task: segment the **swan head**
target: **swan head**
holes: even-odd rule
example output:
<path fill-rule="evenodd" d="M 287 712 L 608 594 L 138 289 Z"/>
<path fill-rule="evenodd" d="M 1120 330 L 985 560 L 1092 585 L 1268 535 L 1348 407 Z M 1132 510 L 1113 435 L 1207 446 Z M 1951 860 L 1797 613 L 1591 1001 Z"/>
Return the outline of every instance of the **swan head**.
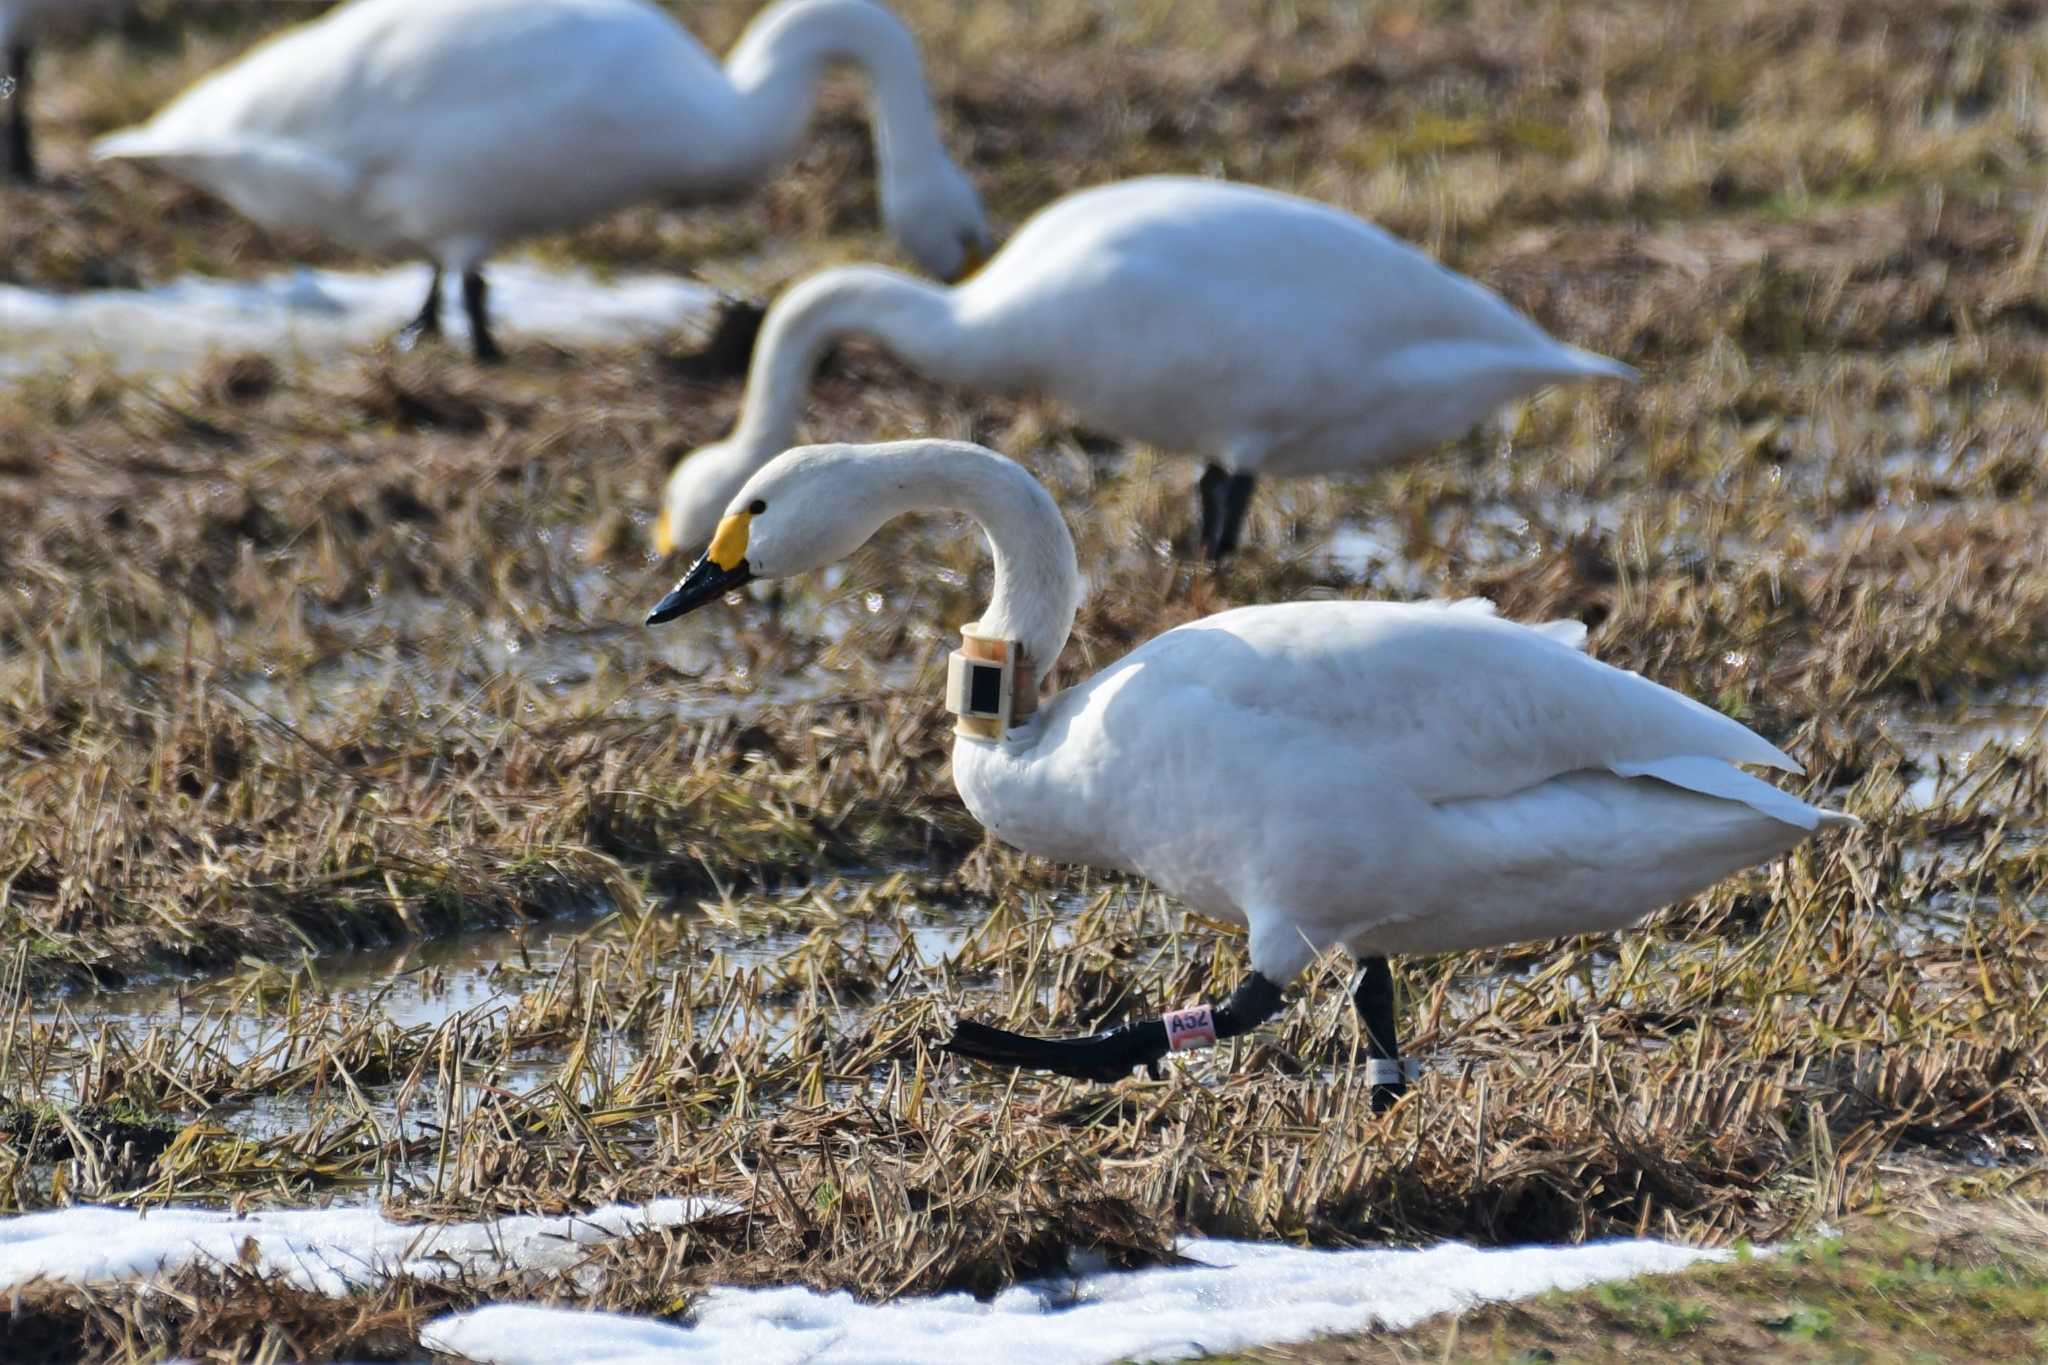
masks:
<path fill-rule="evenodd" d="M 964 174 L 950 162 L 941 158 L 910 170 L 895 166 L 884 173 L 881 189 L 881 214 L 889 231 L 926 272 L 949 283 L 956 283 L 972 273 L 991 255 L 993 241 L 978 193 Z"/>
<path fill-rule="evenodd" d="M 792 448 L 752 474 L 729 499 L 703 553 L 647 618 L 647 625 L 659 624 L 680 617 L 754 580 L 793 576 L 822 568 L 853 553 L 889 519 L 905 508 L 913 488 L 861 457 L 859 446 L 828 445 Z"/>
<path fill-rule="evenodd" d="M 668 478 L 654 532 L 657 551 L 665 555 L 678 549 L 696 553 L 709 543 L 733 500 L 755 470 L 767 461 L 768 451 L 755 451 L 751 444 L 734 436 L 694 449 L 678 461 Z"/>

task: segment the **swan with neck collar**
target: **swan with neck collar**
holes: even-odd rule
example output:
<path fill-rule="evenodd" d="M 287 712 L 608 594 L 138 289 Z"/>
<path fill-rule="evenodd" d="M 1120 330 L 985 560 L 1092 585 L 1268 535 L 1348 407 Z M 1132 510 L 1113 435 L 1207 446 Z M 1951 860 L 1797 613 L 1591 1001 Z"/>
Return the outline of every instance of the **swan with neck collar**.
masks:
<path fill-rule="evenodd" d="M 317 229 L 358 250 L 421 255 L 436 263 L 435 283 L 411 336 L 437 331 L 440 271 L 463 277 L 476 347 L 491 353 L 480 267 L 490 251 L 515 238 L 577 226 L 638 200 L 722 197 L 758 183 L 794 159 L 827 67 L 842 59 L 864 68 L 873 83 L 882 216 L 919 266 L 950 279 L 977 264 L 990 242 L 979 199 L 941 144 L 912 37 L 887 10 L 863 0 L 787 0 L 760 13 L 723 66 L 669 16 L 645 0 L 355 0 L 275 38 L 193 87 L 146 124 L 101 140 L 96 155 L 151 160 L 211 190 L 266 226 Z"/>
<path fill-rule="evenodd" d="M 1142 875 L 1195 909 L 1248 926 L 1252 975 L 1231 1000 L 1176 1030 L 1177 1015 L 1077 1040 L 1034 1039 L 965 1022 L 950 1047 L 977 1060 L 1105 1080 L 1156 1060 L 1175 1044 L 1241 1034 L 1280 1008 L 1280 990 L 1326 948 L 1344 946 L 1366 965 L 1357 997 L 1375 1064 L 1376 1103 L 1391 1099 L 1401 1083 L 1385 954 L 1438 952 L 1616 929 L 1851 818 L 1810 805 L 1736 766 L 1800 769 L 1786 754 L 1738 722 L 1648 680 L 1588 658 L 1577 622 L 1530 627 L 1495 618 L 1490 605 L 1319 601 L 1234 609 L 1166 631 L 1087 680 L 1047 698 L 1034 716 L 995 739 L 955 738 L 953 775 L 964 804 L 997 838 L 1034 854 Z M 786 451 L 753 475 L 733 498 L 708 551 L 648 617 L 653 625 L 714 602 L 747 580 L 811 572 L 853 552 L 890 518 L 922 509 L 961 511 L 980 524 L 994 555 L 994 588 L 977 633 L 1012 640 L 1048 669 L 1065 645 L 1082 592 L 1072 539 L 1046 491 L 1019 465 L 978 445 L 919 440 L 880 446 L 815 446 Z"/>
<path fill-rule="evenodd" d="M 969 281 L 947 290 L 879 267 L 833 268 L 802 281 L 773 303 L 756 343 L 741 416 L 729 438 L 683 457 L 668 482 L 656 538 L 662 549 L 702 547 L 725 504 L 751 474 L 794 440 L 805 391 L 819 358 L 838 339 L 866 336 L 924 375 L 979 390 L 1042 394 L 1066 404 L 1085 425 L 1205 460 L 1201 500 L 1204 553 L 1214 559 L 1234 549 L 1254 478 L 1361 471 L 1422 454 L 1476 424 L 1503 402 L 1552 383 L 1633 376 L 1629 367 L 1557 341 L 1497 296 L 1362 220 L 1324 204 L 1261 188 L 1174 176 L 1125 181 L 1067 196 L 1037 214 Z"/>

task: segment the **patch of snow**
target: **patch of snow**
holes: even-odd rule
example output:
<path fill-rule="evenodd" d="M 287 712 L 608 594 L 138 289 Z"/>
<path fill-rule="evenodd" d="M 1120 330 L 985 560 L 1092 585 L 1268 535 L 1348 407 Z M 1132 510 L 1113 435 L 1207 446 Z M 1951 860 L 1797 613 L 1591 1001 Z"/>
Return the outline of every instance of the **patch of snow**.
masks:
<path fill-rule="evenodd" d="M 683 1225 L 714 1214 L 737 1211 L 723 1200 L 667 1199 L 641 1206 L 609 1205 L 584 1214 L 557 1217 L 521 1216 L 458 1224 L 397 1223 L 370 1209 L 344 1208 L 252 1212 L 240 1218 L 231 1212 L 180 1208 L 133 1211 L 87 1205 L 0 1220 L 0 1291 L 41 1280 L 77 1284 L 135 1281 L 170 1275 L 189 1266 L 234 1265 L 283 1275 L 304 1288 L 338 1298 L 398 1274 L 424 1279 L 506 1269 L 550 1271 L 572 1269 L 599 1243 L 650 1229 Z"/>
<path fill-rule="evenodd" d="M 1176 1359 L 1372 1328 L 1400 1329 L 1440 1313 L 1637 1275 L 1668 1273 L 1729 1254 L 1645 1240 L 1484 1250 L 1450 1242 L 1422 1250 L 1323 1250 L 1190 1238 L 1178 1247 L 1189 1264 L 1126 1272 L 1102 1269 L 1018 1285 L 985 1303 L 963 1293 L 907 1298 L 878 1306 L 801 1287 L 712 1289 L 699 1300 L 689 1325 L 603 1313 L 504 1303 L 437 1319 L 421 1335 L 424 1348 L 495 1365 L 559 1365 L 566 1361 L 651 1365 L 744 1358 L 752 1365 L 810 1362 L 953 1365 L 1086 1365 L 1130 1359 Z M 172 1208 L 143 1212 L 88 1206 L 0 1219 L 0 1294 L 34 1282 L 144 1283 L 190 1266 L 237 1264 L 283 1276 L 315 1292 L 342 1297 L 398 1274 L 429 1278 L 512 1270 L 571 1273 L 608 1239 L 739 1210 L 720 1199 L 669 1199 L 563 1217 L 507 1217 L 470 1224 L 402 1224 L 360 1207 L 249 1213 Z"/>
<path fill-rule="evenodd" d="M 424 266 L 369 273 L 301 269 L 250 281 L 194 276 L 146 289 L 57 293 L 0 284 L 0 378 L 25 376 L 82 353 L 102 355 L 130 372 L 186 369 L 215 352 L 261 351 L 281 356 L 311 355 L 376 343 L 393 335 L 418 312 L 431 273 Z M 657 275 L 632 275 L 603 280 L 584 271 L 550 269 L 508 260 L 488 268 L 491 315 L 500 335 L 527 334 L 570 345 L 643 339 L 706 317 L 719 295 L 701 282 Z M 468 329 L 457 288 L 443 285 L 444 345 L 468 349 Z"/>
<path fill-rule="evenodd" d="M 424 1347 L 492 1365 L 555 1365 L 565 1360 L 621 1365 L 672 1365 L 680 1361 L 745 1359 L 751 1365 L 815 1362 L 842 1365 L 1008 1365 L 1091 1365 L 1129 1359 L 1177 1359 L 1377 1327 L 1397 1330 L 1439 1313 L 1636 1275 L 1671 1272 L 1728 1254 L 1648 1241 L 1486 1250 L 1450 1243 L 1422 1250 L 1305 1250 L 1292 1247 L 1194 1239 L 1179 1248 L 1196 1265 L 1107 1272 L 1013 1287 L 987 1303 L 959 1293 L 866 1306 L 845 1293 L 821 1294 L 801 1287 L 713 1290 L 698 1302 L 691 1327 L 618 1315 L 503 1304 L 438 1319 L 421 1336 Z"/>

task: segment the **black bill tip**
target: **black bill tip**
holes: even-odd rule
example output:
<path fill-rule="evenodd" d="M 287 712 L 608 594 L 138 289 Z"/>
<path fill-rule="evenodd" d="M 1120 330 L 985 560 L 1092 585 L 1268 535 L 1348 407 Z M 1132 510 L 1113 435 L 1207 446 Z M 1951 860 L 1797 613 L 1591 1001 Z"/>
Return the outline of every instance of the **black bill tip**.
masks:
<path fill-rule="evenodd" d="M 646 624 L 652 626 L 676 619 L 752 581 L 753 574 L 745 558 L 730 568 L 721 567 L 706 555 L 698 559 L 670 591 L 647 615 Z"/>

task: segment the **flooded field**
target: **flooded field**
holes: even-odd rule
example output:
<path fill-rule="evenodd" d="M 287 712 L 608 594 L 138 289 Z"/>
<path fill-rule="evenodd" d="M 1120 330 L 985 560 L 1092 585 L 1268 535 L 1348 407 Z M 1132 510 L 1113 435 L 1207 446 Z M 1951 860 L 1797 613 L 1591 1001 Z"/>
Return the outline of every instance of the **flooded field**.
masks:
<path fill-rule="evenodd" d="M 1048 1342 L 1121 1293 L 1157 1312 L 1282 1281 L 1320 1287 L 1306 1336 L 1395 1320 L 1305 1255 L 1458 1257 L 1456 1247 L 1647 1238 L 1708 1250 L 2040 1206 L 2048 1057 L 2048 198 L 2041 193 L 2048 19 L 2031 5 L 1324 5 L 896 4 L 925 47 L 944 128 L 1005 231 L 1069 188 L 1164 169 L 1292 187 L 1371 217 L 1501 292 L 1559 336 L 1639 366 L 1640 384 L 1541 392 L 1420 464 L 1361 479 L 1262 482 L 1235 563 L 1198 563 L 1194 463 L 1081 428 L 1053 403 L 948 391 L 860 343 L 838 349 L 812 387 L 806 437 L 968 437 L 1010 453 L 1048 485 L 1073 531 L 1089 593 L 1057 676 L 1083 678 L 1166 627 L 1236 604 L 1324 597 L 1491 598 L 1511 618 L 1584 622 L 1593 652 L 1736 716 L 1807 765 L 1786 788 L 1865 821 L 1617 934 L 1395 963 L 1403 1031 L 1422 1078 L 1393 1114 L 1371 1113 L 1345 961 L 1317 963 L 1258 1033 L 1110 1088 L 974 1069 L 936 1051 L 954 1018 L 1067 1035 L 1230 992 L 1246 970 L 1243 937 L 1135 881 L 1026 857 L 987 838 L 952 789 L 944 655 L 987 598 L 987 549 L 954 517 L 899 520 L 843 565 L 652 632 L 639 623 L 683 566 L 653 548 L 657 498 L 674 461 L 731 428 L 742 389 L 694 361 L 717 294 L 765 297 L 814 267 L 888 254 L 856 84 L 828 89 L 812 147 L 786 178 L 731 206 L 639 209 L 492 264 L 509 361 L 476 366 L 461 342 L 391 349 L 425 271 L 254 228 L 212 198 L 83 150 L 289 16 L 155 0 L 127 27 L 46 55 L 45 186 L 0 189 L 0 1182 L 10 1215 L 262 1213 L 279 1220 L 245 1263 L 195 1259 L 161 1302 L 69 1280 L 19 1297 L 0 1344 L 24 1359 L 425 1359 L 432 1344 L 560 1342 L 486 1307 L 507 1299 L 660 1317 L 626 1332 L 651 1349 L 775 1326 L 792 1353 L 890 1330 L 867 1306 L 903 1301 L 943 1355 L 1005 1312 Z M 354 1255 L 432 1221 L 462 1258 L 512 1224 L 552 1251 L 592 1209 L 690 1210 L 618 1215 L 574 1259 L 431 1266 L 308 1295 L 284 1248 Z M 1603 1344 L 1680 1352 L 1705 1340 L 1648 1312 Z M 693 6 L 688 22 L 723 44 L 754 6 Z M 1172 1281 L 1176 1255 L 1243 1260 L 1243 1277 Z M 1746 1320 L 1729 1360 L 1807 1339 Z M 1286 1359 L 1407 1350 L 1382 1334 Z"/>
<path fill-rule="evenodd" d="M 424 267 L 375 274 L 302 269 L 252 281 L 193 276 L 141 290 L 52 291 L 0 284 L 0 380 L 24 378 L 84 358 L 126 373 L 174 372 L 198 366 L 213 357 L 259 351 L 285 362 L 314 363 L 387 340 L 418 311 L 430 274 Z M 558 344 L 589 346 L 641 341 L 705 326 L 717 295 L 701 284 L 656 275 L 601 282 L 586 272 L 565 272 L 507 262 L 492 273 L 497 314 L 510 335 L 545 337 Z M 467 340 L 466 324 L 455 310 L 450 334 L 457 345 Z"/>
<path fill-rule="evenodd" d="M 153 1159 L 172 1143 L 219 1148 L 207 1165 L 237 1194 L 268 1170 L 277 1195 L 317 1193 L 342 1204 L 434 1196 L 460 1170 L 464 1128 L 480 1106 L 574 1104 L 606 1126 L 655 1118 L 643 1105 L 612 1106 L 607 1099 L 674 1065 L 666 1051 L 778 1053 L 807 1029 L 849 1033 L 879 983 L 935 972 L 982 927 L 986 906 L 967 916 L 939 886 L 944 902 L 921 908 L 903 876 L 831 883 L 680 919 L 569 915 L 526 930 L 480 932 L 107 991 L 73 992 L 20 1007 L 5 1052 L 19 1064 L 0 1099 L 17 1138 L 34 1147 L 32 1129 L 55 1124 L 53 1104 L 121 1129 Z M 1049 914 L 1043 931 L 1060 942 L 1060 920 Z M 116 1116 L 145 1112 L 155 1123 L 137 1125 Z"/>

